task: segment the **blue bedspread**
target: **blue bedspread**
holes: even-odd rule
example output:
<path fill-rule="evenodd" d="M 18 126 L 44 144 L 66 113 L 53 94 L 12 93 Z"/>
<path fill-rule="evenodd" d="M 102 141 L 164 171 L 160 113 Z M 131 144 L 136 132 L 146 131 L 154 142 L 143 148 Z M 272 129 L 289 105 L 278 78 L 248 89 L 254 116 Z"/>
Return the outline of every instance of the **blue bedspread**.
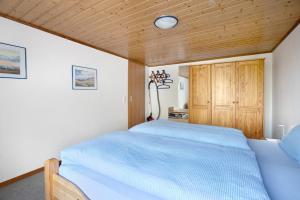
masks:
<path fill-rule="evenodd" d="M 299 189 L 300 183 L 300 165 L 297 161 L 290 158 L 288 156 L 281 148 L 279 145 L 279 141 L 257 140 L 249 140 L 249 145 L 253 150 L 256 154 L 256 157 L 258 162 L 264 183 L 269 195 L 272 200 L 300 200 L 300 193 Z"/>
<path fill-rule="evenodd" d="M 62 165 L 80 165 L 109 177 L 139 190 L 167 200 L 182 200 L 186 199 L 193 200 L 268 200 L 269 198 L 264 187 L 254 154 L 251 150 L 247 150 L 188 140 L 184 140 L 177 138 L 124 131 L 108 134 L 93 140 L 82 143 L 69 148 L 61 152 Z"/>
<path fill-rule="evenodd" d="M 148 193 L 138 190 L 137 189 L 121 183 L 113 179 L 102 174 L 86 168 L 82 166 L 72 165 L 62 165 L 59 169 L 59 174 L 67 179 L 80 188 L 90 200 L 163 200 Z"/>
<path fill-rule="evenodd" d="M 156 135 L 162 135 L 171 137 L 175 137 L 183 139 L 193 140 L 215 144 L 246 149 L 250 149 L 248 145 L 247 140 L 242 131 L 237 129 L 221 127 L 204 125 L 183 123 L 170 121 L 166 120 L 154 120 L 154 121 L 143 123 L 132 127 L 129 131 L 135 132 L 146 133 Z"/>

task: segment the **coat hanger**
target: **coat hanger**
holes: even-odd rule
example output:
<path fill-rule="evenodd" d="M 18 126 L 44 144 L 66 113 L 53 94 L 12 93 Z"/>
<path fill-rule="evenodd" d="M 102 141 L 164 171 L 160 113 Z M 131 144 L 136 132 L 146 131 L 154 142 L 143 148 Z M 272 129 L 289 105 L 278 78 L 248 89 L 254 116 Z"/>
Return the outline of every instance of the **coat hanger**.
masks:
<path fill-rule="evenodd" d="M 160 72 L 158 69 L 156 72 L 152 71 L 149 77 L 150 79 L 150 81 L 155 81 L 157 85 L 157 88 L 160 89 L 170 89 L 170 85 L 167 84 L 173 83 L 173 81 L 170 77 L 170 74 L 166 73 L 165 69 Z"/>
<path fill-rule="evenodd" d="M 162 85 L 158 85 L 157 88 L 160 89 L 170 89 L 170 85 L 160 84 Z"/>

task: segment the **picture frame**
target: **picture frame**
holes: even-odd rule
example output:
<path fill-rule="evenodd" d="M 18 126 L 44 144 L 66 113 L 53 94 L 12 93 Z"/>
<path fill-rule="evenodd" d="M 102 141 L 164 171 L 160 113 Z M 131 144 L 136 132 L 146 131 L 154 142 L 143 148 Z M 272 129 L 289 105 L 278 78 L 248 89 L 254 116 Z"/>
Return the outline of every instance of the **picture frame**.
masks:
<path fill-rule="evenodd" d="M 75 65 L 72 65 L 72 89 L 75 90 L 97 90 L 98 85 L 97 76 L 97 69 L 93 68 L 84 67 Z"/>
<path fill-rule="evenodd" d="M 0 42 L 0 78 L 22 79 L 27 79 L 27 66 L 26 49 L 27 48 L 19 46 L 3 43 Z"/>

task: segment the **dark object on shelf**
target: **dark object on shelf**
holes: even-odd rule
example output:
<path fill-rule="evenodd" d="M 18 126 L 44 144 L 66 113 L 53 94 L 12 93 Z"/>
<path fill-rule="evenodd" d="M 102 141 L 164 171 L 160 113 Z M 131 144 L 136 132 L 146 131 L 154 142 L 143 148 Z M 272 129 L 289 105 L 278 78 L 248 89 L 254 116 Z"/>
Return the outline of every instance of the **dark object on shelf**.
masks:
<path fill-rule="evenodd" d="M 182 119 L 188 119 L 188 114 L 186 113 L 169 113 L 169 118 Z"/>

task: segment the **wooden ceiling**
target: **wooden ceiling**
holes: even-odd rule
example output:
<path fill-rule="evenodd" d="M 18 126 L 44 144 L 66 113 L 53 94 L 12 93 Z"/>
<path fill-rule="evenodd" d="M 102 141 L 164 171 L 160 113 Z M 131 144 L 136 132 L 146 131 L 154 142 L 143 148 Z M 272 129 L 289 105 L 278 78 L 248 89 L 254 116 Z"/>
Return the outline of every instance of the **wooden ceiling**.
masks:
<path fill-rule="evenodd" d="M 213 58 L 252 54 L 272 51 L 295 25 L 299 23 L 300 15 L 300 0 L 15 0 L 14 0 L 0 0 L 0 16 L 12 19 L 89 46 L 152 66 L 209 59 Z M 170 30 L 160 30 L 154 27 L 153 20 L 160 15 L 175 15 L 179 20 L 178 26 Z"/>

